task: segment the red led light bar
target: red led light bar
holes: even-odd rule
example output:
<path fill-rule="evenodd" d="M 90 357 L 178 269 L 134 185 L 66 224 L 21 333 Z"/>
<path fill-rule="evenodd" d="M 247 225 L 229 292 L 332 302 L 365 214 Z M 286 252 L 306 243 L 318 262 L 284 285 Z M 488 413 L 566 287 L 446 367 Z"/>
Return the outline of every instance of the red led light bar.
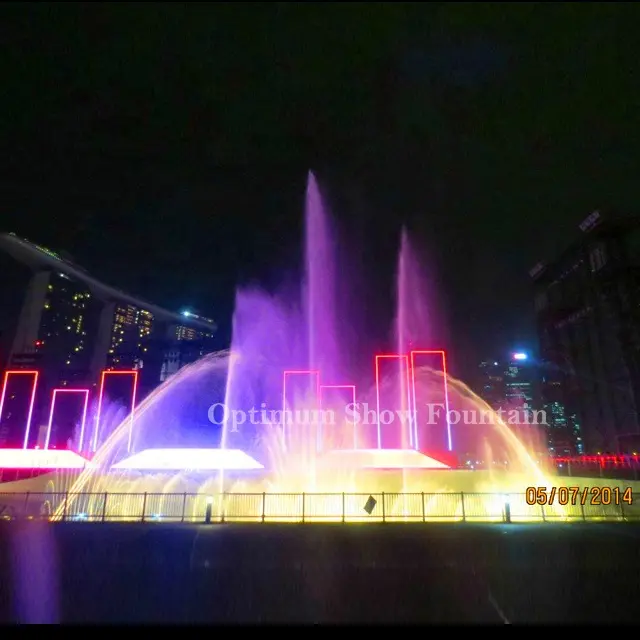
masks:
<path fill-rule="evenodd" d="M 80 435 L 78 449 L 82 451 L 88 405 L 89 393 L 89 389 L 81 389 L 55 388 L 53 391 L 45 442 L 44 449 L 48 451 L 50 441 L 56 398 L 58 393 L 80 393 L 85 395 L 83 405 Z"/>
<path fill-rule="evenodd" d="M 318 403 L 322 409 L 322 391 L 328 389 L 352 389 L 352 397 L 354 408 L 356 404 L 356 385 L 320 385 L 318 393 Z M 352 423 L 353 429 L 354 449 L 358 449 L 357 436 L 357 425 L 355 415 L 354 415 Z"/>
<path fill-rule="evenodd" d="M 34 377 L 29 406 L 23 443 L 23 448 L 27 450 L 34 406 L 36 390 L 39 374 L 39 372 L 34 370 L 6 370 L 4 376 L 2 390 L 0 397 L 0 424 L 1 422 L 9 376 L 12 375 L 33 375 Z"/>
<path fill-rule="evenodd" d="M 104 391 L 105 379 L 106 375 L 133 375 L 133 387 L 130 417 L 130 422 L 127 451 L 130 452 L 131 448 L 134 419 L 134 414 L 136 398 L 138 375 L 138 370 L 125 370 L 121 371 L 115 370 L 102 370 L 101 375 L 100 388 L 99 392 L 97 412 L 95 421 L 94 434 L 91 450 L 95 452 L 97 448 L 97 444 Z"/>
<path fill-rule="evenodd" d="M 397 359 L 404 362 L 406 386 L 407 392 L 407 402 L 410 416 L 411 416 L 411 402 L 409 383 L 409 359 L 407 355 L 399 354 L 379 354 L 375 356 L 375 376 L 376 398 L 377 420 L 377 441 L 378 449 L 382 449 L 381 436 L 380 413 L 380 378 L 379 374 L 380 360 L 385 359 Z M 410 444 L 413 448 L 413 420 L 409 417 L 409 428 Z"/>
<path fill-rule="evenodd" d="M 444 350 L 411 350 L 410 356 L 411 385 L 414 411 L 416 412 L 416 418 L 414 426 L 415 432 L 415 447 L 418 448 L 419 444 L 418 440 L 417 417 L 416 392 L 415 375 L 415 355 L 441 355 L 442 359 L 444 395 L 446 416 L 447 432 L 447 443 L 449 452 L 453 450 L 452 444 L 451 427 L 449 419 L 449 403 L 446 360 L 446 355 Z"/>
<path fill-rule="evenodd" d="M 612 455 L 594 455 L 572 456 L 563 456 L 551 458 L 554 463 L 566 463 L 587 464 L 594 463 L 603 464 L 607 462 L 611 462 L 615 464 L 620 464 L 636 462 L 640 462 L 640 456 L 637 454 L 616 454 Z"/>
<path fill-rule="evenodd" d="M 287 376 L 292 375 L 307 375 L 316 377 L 316 403 L 319 403 L 320 393 L 320 370 L 285 370 L 283 373 L 283 430 L 283 434 L 286 447 L 286 394 Z M 318 449 L 321 442 L 321 428 L 319 428 L 317 438 L 317 447 Z"/>

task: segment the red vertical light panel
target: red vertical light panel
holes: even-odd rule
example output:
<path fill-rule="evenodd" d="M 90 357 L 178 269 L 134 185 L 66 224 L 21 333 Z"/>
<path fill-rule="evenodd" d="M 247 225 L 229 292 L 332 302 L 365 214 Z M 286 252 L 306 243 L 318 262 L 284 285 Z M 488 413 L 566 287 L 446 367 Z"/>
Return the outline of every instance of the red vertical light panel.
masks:
<path fill-rule="evenodd" d="M 52 428 L 55 407 L 56 399 L 58 393 L 77 393 L 84 394 L 84 398 L 81 422 L 81 427 L 78 450 L 82 451 L 88 405 L 89 393 L 89 389 L 54 388 L 52 395 L 44 449 L 48 449 L 49 447 Z"/>
<path fill-rule="evenodd" d="M 8 382 L 11 375 L 33 375 L 33 383 L 30 396 L 30 400 L 23 443 L 23 448 L 27 450 L 33 412 L 39 372 L 34 370 L 6 370 L 4 376 L 2 390 L 0 397 L 0 421 L 1 423 Z"/>
<path fill-rule="evenodd" d="M 305 375 L 315 379 L 315 396 L 316 404 L 318 403 L 320 395 L 320 371 L 316 370 L 285 370 L 283 373 L 283 431 L 285 446 L 287 442 L 286 419 L 287 395 L 287 381 L 289 376 L 296 376 Z M 317 440 L 316 445 L 318 449 L 321 441 L 321 429 L 318 429 Z"/>
<path fill-rule="evenodd" d="M 414 442 L 416 450 L 419 446 L 417 423 L 416 386 L 415 375 L 415 357 L 421 355 L 438 355 L 442 357 L 443 379 L 443 389 L 445 404 L 446 417 L 447 445 L 449 451 L 453 451 L 452 442 L 451 427 L 449 419 L 449 402 L 447 376 L 446 355 L 444 350 L 412 350 L 410 354 L 411 387 L 412 391 L 413 407 L 415 414 L 414 426 L 415 432 Z"/>
<path fill-rule="evenodd" d="M 409 356 L 401 354 L 379 354 L 375 356 L 375 377 L 376 399 L 377 421 L 377 445 L 378 449 L 382 449 L 382 443 L 380 417 L 380 361 L 391 359 L 400 360 L 403 366 L 407 397 L 407 406 L 409 413 L 409 421 L 408 419 L 410 444 L 413 448 L 413 421 L 411 418 L 411 403 L 409 379 Z"/>
<path fill-rule="evenodd" d="M 97 411 L 94 430 L 94 435 L 92 445 L 92 451 L 95 452 L 97 448 L 97 442 L 98 438 L 103 399 L 104 393 L 105 379 L 107 375 L 129 375 L 133 376 L 133 386 L 130 417 L 130 425 L 129 429 L 127 451 L 130 452 L 131 448 L 134 419 L 134 414 L 136 399 L 138 375 L 138 370 L 125 370 L 121 371 L 115 370 L 103 370 L 101 376 Z"/>
<path fill-rule="evenodd" d="M 351 390 L 352 401 L 355 410 L 356 400 L 356 389 L 355 385 L 320 385 L 319 390 L 319 403 L 321 410 L 323 407 L 323 391 L 330 390 L 342 390 L 344 389 Z M 355 417 L 355 413 L 352 420 L 353 438 L 353 448 L 358 449 L 357 426 Z"/>

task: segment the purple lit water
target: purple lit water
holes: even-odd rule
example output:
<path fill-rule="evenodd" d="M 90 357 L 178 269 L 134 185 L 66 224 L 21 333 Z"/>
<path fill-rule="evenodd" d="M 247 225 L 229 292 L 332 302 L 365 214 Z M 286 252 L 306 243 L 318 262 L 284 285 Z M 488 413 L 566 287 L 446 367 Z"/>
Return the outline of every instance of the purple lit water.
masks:
<path fill-rule="evenodd" d="M 336 381 L 340 375 L 340 355 L 337 326 L 336 273 L 336 238 L 331 228 L 331 222 L 324 205 L 315 176 L 310 172 L 307 185 L 305 213 L 305 263 L 304 308 L 307 331 L 308 353 L 308 368 L 321 370 L 326 379 Z"/>
<path fill-rule="evenodd" d="M 437 452 L 450 450 L 446 421 L 428 425 L 422 412 L 428 403 L 445 403 L 441 353 L 428 355 L 415 364 L 415 401 L 409 368 L 392 362 L 380 372 L 377 386 L 373 369 L 377 347 L 373 344 L 366 374 L 346 366 L 349 344 L 340 344 L 341 327 L 354 324 L 336 289 L 349 274 L 337 268 L 337 234 L 333 230 L 314 176 L 310 173 L 306 196 L 304 273 L 299 289 L 271 294 L 256 288 L 237 290 L 230 351 L 208 355 L 177 372 L 135 409 L 134 450 L 180 447 L 241 449 L 263 464 L 271 472 L 259 492 L 275 487 L 284 492 L 295 490 L 313 492 L 355 485 L 351 476 L 353 467 L 338 468 L 339 473 L 316 473 L 323 463 L 317 453 L 335 449 L 372 449 L 379 446 L 390 449 L 417 447 L 421 452 L 438 459 Z M 216 430 L 207 418 L 212 402 L 247 415 L 250 411 L 317 408 L 317 378 L 297 376 L 302 371 L 319 371 L 321 385 L 356 385 L 356 402 L 374 413 L 379 399 L 382 408 L 401 413 L 388 424 L 354 424 L 345 419 L 326 432 L 305 424 L 284 425 L 280 420 L 236 423 L 229 414 Z M 385 354 L 406 354 L 413 349 L 441 349 L 443 345 L 434 343 L 433 319 L 424 285 L 428 282 L 405 229 L 401 237 L 396 284 L 397 294 L 394 318 L 394 339 Z M 488 442 L 493 454 L 531 471 L 533 463 L 526 451 L 505 425 L 494 419 L 488 426 L 468 426 L 469 440 Z M 118 425 L 96 455 L 96 464 L 105 468 L 125 456 L 129 422 L 126 418 Z M 487 406 L 460 382 L 450 381 L 450 407 L 461 412 Z M 89 469 L 74 485 L 76 491 L 85 491 L 99 477 Z M 351 401 L 350 389 L 333 393 L 330 402 L 338 407 Z M 180 478 L 172 476 L 168 481 L 158 476 L 158 487 L 173 487 Z M 292 372 L 289 382 L 286 395 L 283 390 L 284 371 Z M 418 429 L 411 418 L 412 408 L 418 407 Z M 215 488 L 220 492 L 225 486 L 222 472 Z M 148 482 L 142 477 L 132 480 L 126 476 L 121 482 Z M 463 425 L 457 424 L 455 434 L 458 444 Z"/>
<path fill-rule="evenodd" d="M 397 354 L 409 353 L 413 349 L 438 348 L 434 344 L 434 339 L 430 314 L 425 288 L 426 276 L 422 272 L 422 268 L 417 255 L 410 241 L 407 229 L 403 228 L 401 234 L 401 239 L 398 260 L 396 294 L 395 342 Z"/>
<path fill-rule="evenodd" d="M 235 407 L 259 406 L 262 402 L 270 409 L 293 405 L 307 405 L 314 402 L 311 391 L 312 377 L 305 384 L 299 376 L 288 378 L 288 391 L 292 398 L 283 397 L 283 370 L 319 371 L 323 385 L 357 384 L 357 402 L 368 402 L 371 407 L 376 408 L 372 361 L 368 380 L 355 380 L 356 374 L 345 366 L 345 349 L 349 347 L 340 343 L 340 326 L 354 324 L 338 300 L 338 283 L 349 276 L 338 269 L 338 239 L 315 177 L 311 172 L 308 178 L 305 203 L 305 245 L 302 282 L 299 291 L 270 295 L 258 289 L 238 290 L 233 323 L 232 356 L 229 368 L 226 404 Z M 412 349 L 432 347 L 431 322 L 424 284 L 426 279 L 406 229 L 402 229 L 396 284 L 396 309 L 394 325 L 394 348 L 397 354 L 408 354 Z M 381 407 L 408 412 L 411 404 L 410 385 L 406 361 L 386 362 L 380 371 Z M 412 448 L 416 445 L 412 420 L 380 428 L 381 434 L 378 440 L 375 426 L 358 429 L 357 439 L 360 447 Z M 223 441 L 226 446 L 248 446 L 246 431 L 227 425 Z M 337 439 L 352 442 L 353 437 Z M 322 436 L 317 443 L 321 449 Z"/>
<path fill-rule="evenodd" d="M 444 349 L 436 337 L 437 331 L 435 317 L 432 310 L 434 291 L 427 291 L 429 278 L 410 239 L 407 229 L 403 228 L 401 234 L 400 248 L 398 258 L 396 292 L 396 313 L 394 329 L 394 336 L 397 354 L 407 354 L 414 350 L 436 351 Z M 446 418 L 448 401 L 448 395 L 445 390 L 444 367 L 442 355 L 435 353 L 417 355 L 415 362 L 416 368 L 426 365 L 433 373 L 442 372 L 442 385 L 439 390 L 437 384 L 429 384 L 428 389 L 423 385 L 418 385 L 422 392 L 406 401 L 407 391 L 405 387 L 407 377 L 399 367 L 396 373 L 399 382 L 398 399 L 394 400 L 404 406 L 408 402 L 415 405 L 413 412 L 413 424 L 407 424 L 394 435 L 393 446 L 405 448 L 416 448 L 435 452 L 451 450 L 451 445 Z M 424 406 L 429 403 L 443 405 L 440 417 L 434 415 L 435 424 L 426 425 Z"/>

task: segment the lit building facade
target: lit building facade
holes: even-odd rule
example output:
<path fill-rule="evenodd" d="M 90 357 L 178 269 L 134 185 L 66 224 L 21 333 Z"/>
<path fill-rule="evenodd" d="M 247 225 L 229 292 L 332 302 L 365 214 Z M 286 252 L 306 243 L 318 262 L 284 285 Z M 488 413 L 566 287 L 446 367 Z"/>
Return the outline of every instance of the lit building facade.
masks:
<path fill-rule="evenodd" d="M 558 418 L 554 439 L 563 447 L 586 453 L 613 451 L 625 452 L 637 443 L 640 433 L 638 415 L 640 400 L 640 220 L 633 218 L 605 217 L 594 211 L 580 226 L 583 236 L 552 263 L 537 265 L 530 273 L 534 283 L 537 324 L 544 372 L 542 389 L 545 404 L 553 408 Z"/>
<path fill-rule="evenodd" d="M 512 354 L 505 360 L 487 360 L 480 363 L 479 368 L 479 378 L 476 385 L 480 397 L 494 409 L 516 410 L 529 413 L 537 408 L 535 400 L 536 390 L 534 368 L 525 354 Z"/>
<path fill-rule="evenodd" d="M 176 373 L 184 366 L 192 363 L 213 350 L 211 346 L 214 336 L 212 331 L 182 324 L 173 324 L 168 326 L 167 335 L 167 347 L 164 351 L 164 356 L 160 376 L 162 382 Z M 193 317 L 192 313 L 184 313 L 185 317 Z"/>
<path fill-rule="evenodd" d="M 0 267 L 5 275 L 0 292 L 5 303 L 0 314 L 0 365 L 3 370 L 35 370 L 39 372 L 37 397 L 49 398 L 54 388 L 95 388 L 104 369 L 138 371 L 138 398 L 141 399 L 168 376 L 162 374 L 166 363 L 176 351 L 184 353 L 174 365 L 174 370 L 214 349 L 215 322 L 195 315 L 174 313 L 133 297 L 98 281 L 72 262 L 49 250 L 12 235 L 0 235 Z M 6 395 L 0 427 L 0 445 L 15 444 L 12 423 L 24 425 L 24 407 L 13 407 L 25 394 L 10 391 Z M 38 407 L 49 403 L 37 403 L 33 417 L 35 438 L 46 417 Z M 181 349 L 185 343 L 193 344 L 193 349 Z M 61 434 L 59 439 L 64 442 L 67 434 Z M 15 384 L 23 384 L 22 376 Z"/>
<path fill-rule="evenodd" d="M 478 373 L 479 377 L 477 387 L 478 394 L 490 407 L 496 410 L 504 406 L 506 397 L 505 386 L 504 366 L 498 360 L 487 360 L 480 363 Z"/>

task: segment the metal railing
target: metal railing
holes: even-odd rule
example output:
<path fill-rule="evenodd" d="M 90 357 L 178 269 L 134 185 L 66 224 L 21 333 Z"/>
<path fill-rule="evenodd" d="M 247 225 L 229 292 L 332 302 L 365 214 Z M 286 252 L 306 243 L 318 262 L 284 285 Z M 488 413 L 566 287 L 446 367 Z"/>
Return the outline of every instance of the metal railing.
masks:
<path fill-rule="evenodd" d="M 18 519 L 87 522 L 180 522 L 185 523 L 268 522 L 494 522 L 603 521 L 623 521 L 640 520 L 639 494 L 634 494 L 630 500 L 606 504 L 583 503 L 579 498 L 572 504 L 528 504 L 526 494 L 455 493 L 227 493 L 210 495 L 189 493 L 70 493 L 29 493 L 0 493 L 0 519 Z"/>

